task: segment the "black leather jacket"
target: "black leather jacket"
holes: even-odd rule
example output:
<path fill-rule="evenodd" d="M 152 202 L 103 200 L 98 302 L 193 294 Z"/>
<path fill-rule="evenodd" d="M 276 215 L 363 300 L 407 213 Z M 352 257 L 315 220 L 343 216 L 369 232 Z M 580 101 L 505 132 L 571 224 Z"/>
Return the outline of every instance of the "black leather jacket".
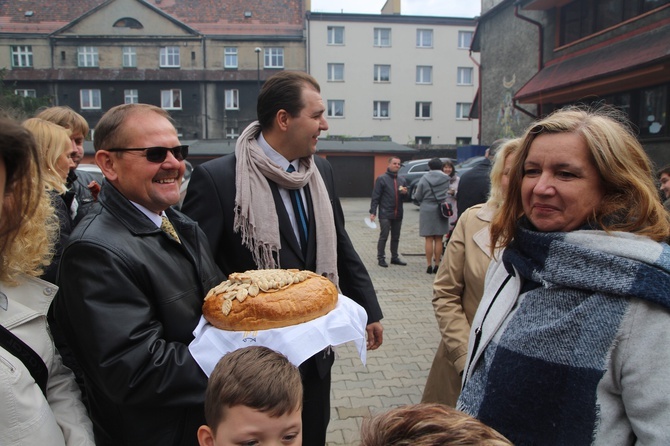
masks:
<path fill-rule="evenodd" d="M 197 445 L 196 430 L 204 422 L 203 407 L 207 379 L 187 349 L 193 338 L 192 332 L 200 318 L 203 299 L 208 290 L 223 280 L 224 276 L 214 262 L 205 236 L 195 223 L 184 215 L 171 209 L 165 211 L 179 234 L 182 244 L 173 241 L 106 181 L 99 196 L 100 206 L 95 206 L 73 231 L 63 254 L 58 276 L 60 290 L 55 302 L 55 315 L 84 374 L 97 445 Z"/>
<path fill-rule="evenodd" d="M 403 199 L 404 195 L 400 194 L 399 189 L 400 186 L 408 186 L 405 178 L 398 177 L 397 173 L 393 173 L 388 171 L 381 175 L 377 179 L 372 194 L 369 214 L 376 215 L 379 210 L 378 219 L 389 219 L 394 220 L 403 218 Z"/>

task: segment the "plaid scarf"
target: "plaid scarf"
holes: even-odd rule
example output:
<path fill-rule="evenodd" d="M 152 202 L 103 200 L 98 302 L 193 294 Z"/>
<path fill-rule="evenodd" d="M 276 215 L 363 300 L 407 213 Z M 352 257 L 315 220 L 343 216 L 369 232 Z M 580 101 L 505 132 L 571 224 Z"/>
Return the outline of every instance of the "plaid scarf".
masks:
<path fill-rule="evenodd" d="M 516 445 L 589 445 L 598 427 L 599 414 L 597 387 L 606 371 L 620 325 L 633 298 L 646 300 L 670 309 L 670 249 L 668 245 L 628 233 L 581 230 L 568 233 L 544 233 L 531 230 L 522 222 L 514 241 L 503 253 L 503 261 L 509 273 L 515 267 L 524 280 L 536 284 L 518 297 L 516 310 L 486 349 L 466 385 L 459 401 L 459 408 L 498 430 Z"/>

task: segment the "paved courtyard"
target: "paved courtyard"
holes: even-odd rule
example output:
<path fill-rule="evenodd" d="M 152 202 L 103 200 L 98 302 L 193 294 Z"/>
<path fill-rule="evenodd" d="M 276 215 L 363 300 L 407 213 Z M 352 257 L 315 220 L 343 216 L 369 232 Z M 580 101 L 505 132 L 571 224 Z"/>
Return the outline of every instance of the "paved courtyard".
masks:
<path fill-rule="evenodd" d="M 433 276 L 425 273 L 424 240 L 418 234 L 418 207 L 410 203 L 406 203 L 400 242 L 400 255 L 407 262 L 407 266 L 389 265 L 388 269 L 377 266 L 376 247 L 379 230 L 367 228 L 363 220 L 368 214 L 370 199 L 344 198 L 342 204 L 346 218 L 346 228 L 373 281 L 384 315 L 384 344 L 377 350 L 368 352 L 366 365 L 362 364 L 355 349 L 349 345 L 338 347 L 336 359 L 332 372 L 331 417 L 327 438 L 327 446 L 358 446 L 359 431 L 363 417 L 401 405 L 419 403 L 430 366 L 439 341 L 439 334 L 432 307 L 431 296 Z M 390 260 L 387 243 L 387 262 Z"/>

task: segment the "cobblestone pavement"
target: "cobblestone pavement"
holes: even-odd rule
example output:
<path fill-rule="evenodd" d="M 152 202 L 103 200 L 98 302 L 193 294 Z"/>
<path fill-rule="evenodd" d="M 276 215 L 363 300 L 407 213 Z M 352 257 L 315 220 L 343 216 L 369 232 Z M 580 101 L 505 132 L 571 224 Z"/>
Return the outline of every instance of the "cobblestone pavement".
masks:
<path fill-rule="evenodd" d="M 424 239 L 418 235 L 419 207 L 406 202 L 399 251 L 407 266 L 389 265 L 388 269 L 377 266 L 376 249 L 379 230 L 368 228 L 363 221 L 368 215 L 370 200 L 366 198 L 343 198 L 342 203 L 346 219 L 346 227 L 355 247 L 371 275 L 383 313 L 384 341 L 380 348 L 367 354 L 367 364 L 363 365 L 354 347 L 349 344 L 337 348 L 336 360 L 332 370 L 331 407 L 331 417 L 327 437 L 327 446 L 358 446 L 359 431 L 363 417 L 401 405 L 419 403 L 425 383 L 439 340 L 439 334 L 431 303 L 431 295 L 433 275 L 427 275 L 424 253 Z M 387 242 L 387 262 L 390 261 L 389 246 Z"/>

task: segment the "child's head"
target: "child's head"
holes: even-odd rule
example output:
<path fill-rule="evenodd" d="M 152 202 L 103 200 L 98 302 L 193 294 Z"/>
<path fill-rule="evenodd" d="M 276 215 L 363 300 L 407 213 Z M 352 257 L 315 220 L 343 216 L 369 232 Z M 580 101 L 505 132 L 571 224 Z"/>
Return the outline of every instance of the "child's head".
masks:
<path fill-rule="evenodd" d="M 467 414 L 441 404 L 417 404 L 399 407 L 377 415 L 371 418 L 364 419 L 361 430 L 361 441 L 360 446 L 410 446 L 454 445 L 467 446 L 509 446 L 513 444 L 496 431 Z"/>
<path fill-rule="evenodd" d="M 300 445 L 302 441 L 302 426 L 301 415 L 303 391 L 300 374 L 297 368 L 283 355 L 265 347 L 254 346 L 236 350 L 224 356 L 219 362 L 210 376 L 205 398 L 205 415 L 207 426 L 201 426 L 198 432 L 198 439 L 201 446 L 230 446 L 255 441 L 259 446 L 271 444 L 282 445 Z"/>

